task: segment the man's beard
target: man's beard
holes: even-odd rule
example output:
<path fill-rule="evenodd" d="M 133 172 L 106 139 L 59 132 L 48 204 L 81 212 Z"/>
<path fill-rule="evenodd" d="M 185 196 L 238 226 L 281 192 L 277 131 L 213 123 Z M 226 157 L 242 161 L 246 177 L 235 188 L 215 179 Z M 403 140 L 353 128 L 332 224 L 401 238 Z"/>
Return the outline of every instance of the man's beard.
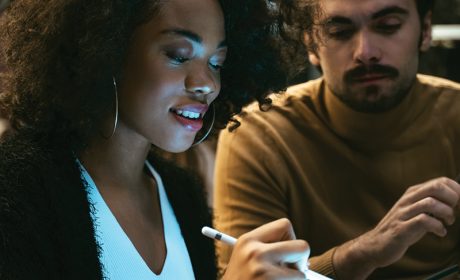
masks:
<path fill-rule="evenodd" d="M 389 66 L 374 64 L 376 65 L 364 66 L 359 66 L 346 72 L 344 76 L 344 81 L 345 87 L 344 92 L 340 93 L 335 92 L 334 94 L 344 103 L 354 110 L 359 112 L 370 113 L 379 113 L 387 111 L 398 105 L 408 93 L 410 85 L 405 85 L 397 84 L 385 90 L 394 91 L 387 96 L 381 96 L 376 100 L 371 101 L 366 98 L 359 100 L 355 98 L 356 94 L 348 86 L 356 83 L 366 75 L 378 75 L 390 80 L 395 81 L 399 76 L 399 71 L 395 68 Z M 381 86 L 377 85 L 371 85 L 360 90 L 365 90 L 364 96 L 368 97 L 372 95 L 379 95 L 381 90 L 384 90 Z"/>

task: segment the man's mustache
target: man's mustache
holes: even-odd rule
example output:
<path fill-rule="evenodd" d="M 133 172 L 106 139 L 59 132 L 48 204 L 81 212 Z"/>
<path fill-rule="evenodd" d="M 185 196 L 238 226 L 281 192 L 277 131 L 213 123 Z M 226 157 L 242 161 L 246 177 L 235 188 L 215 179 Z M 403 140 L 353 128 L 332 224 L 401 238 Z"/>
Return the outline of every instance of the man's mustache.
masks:
<path fill-rule="evenodd" d="M 379 75 L 384 76 L 390 78 L 395 78 L 399 76 L 399 72 L 396 68 L 389 66 L 377 64 L 372 65 L 364 66 L 359 66 L 353 69 L 346 72 L 344 76 L 345 81 L 349 82 L 353 82 L 357 80 L 361 79 L 367 75 Z"/>

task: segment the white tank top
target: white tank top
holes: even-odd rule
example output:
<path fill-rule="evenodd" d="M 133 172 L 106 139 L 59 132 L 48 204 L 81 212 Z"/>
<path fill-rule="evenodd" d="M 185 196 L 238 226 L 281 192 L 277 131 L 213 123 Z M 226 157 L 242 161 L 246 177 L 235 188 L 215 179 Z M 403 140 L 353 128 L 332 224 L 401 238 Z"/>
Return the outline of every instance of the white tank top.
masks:
<path fill-rule="evenodd" d="M 94 182 L 85 168 L 81 165 L 83 171 L 82 176 L 88 185 L 88 200 L 93 204 L 95 209 L 91 214 L 95 227 L 96 240 L 102 249 L 100 260 L 102 264 L 104 277 L 111 280 L 130 280 L 134 279 L 138 280 L 157 279 L 165 280 L 170 279 L 179 279 L 184 280 L 195 279 L 191 262 L 180 228 L 166 194 L 164 188 L 161 177 L 146 160 L 146 165 L 156 181 L 159 195 L 162 215 L 166 248 L 166 259 L 161 273 L 158 275 L 151 271 L 128 237 L 119 224 L 99 192 Z"/>

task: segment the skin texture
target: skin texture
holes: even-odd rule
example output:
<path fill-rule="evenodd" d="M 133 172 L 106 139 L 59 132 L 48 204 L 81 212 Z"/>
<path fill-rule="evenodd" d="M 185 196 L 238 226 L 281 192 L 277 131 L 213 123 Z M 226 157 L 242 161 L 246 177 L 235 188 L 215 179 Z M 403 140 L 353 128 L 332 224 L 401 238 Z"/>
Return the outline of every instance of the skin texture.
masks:
<path fill-rule="evenodd" d="M 351 0 L 343 1 L 334 0 L 330 1 L 319 1 L 324 14 L 317 20 L 319 24 L 318 30 L 319 38 L 315 38 L 318 43 L 318 51 L 310 53 L 310 61 L 315 65 L 321 67 L 328 86 L 338 97 L 356 111 L 373 112 L 385 111 L 395 106 L 405 96 L 415 77 L 419 60 L 419 52 L 427 50 L 431 39 L 431 15 L 425 19 L 424 24 L 425 29 L 421 30 L 418 16 L 414 0 L 395 1 L 359 1 Z M 311 39 L 307 37 L 306 42 Z"/>
<path fill-rule="evenodd" d="M 209 104 L 216 98 L 219 91 L 219 67 L 225 58 L 223 15 L 218 2 L 213 0 L 195 0 L 186 2 L 175 0 L 164 2 L 159 13 L 146 23 L 136 28 L 126 59 L 123 78 L 118 84 L 119 104 L 119 119 L 114 135 L 107 139 L 101 135 L 95 135 L 89 146 L 80 157 L 94 180 L 106 202 L 124 230 L 152 271 L 158 274 L 162 269 L 166 255 L 162 221 L 155 181 L 145 172 L 144 163 L 152 144 L 168 151 L 181 151 L 190 147 L 193 142 L 196 131 L 191 131 L 176 121 L 169 109 L 190 104 Z M 110 131 L 113 124 L 113 115 L 108 115 L 101 131 Z M 180 34 L 176 30 L 187 30 L 187 36 Z M 188 34 L 198 37 L 192 40 Z"/>
<path fill-rule="evenodd" d="M 288 219 L 283 218 L 259 227 L 252 231 L 242 235 L 238 240 L 233 251 L 227 270 L 223 279 L 288 279 L 305 279 L 305 275 L 300 270 L 306 266 L 306 262 L 310 252 L 308 244 L 302 240 L 295 240 L 295 235 L 291 224 Z"/>
<path fill-rule="evenodd" d="M 389 110 L 399 103 L 408 92 L 417 72 L 419 53 L 428 49 L 431 38 L 431 13 L 428 13 L 421 25 L 414 0 L 367 0 L 363 1 L 351 0 L 324 0 L 320 2 L 323 13 L 319 19 L 318 36 L 318 50 L 309 54 L 310 62 L 321 68 L 327 85 L 336 96 L 353 109 L 364 112 L 375 113 Z M 458 207 L 460 196 L 460 185 L 449 178 L 437 178 L 409 188 L 374 229 L 338 247 L 335 252 L 333 260 L 337 275 L 342 279 L 366 279 L 376 268 L 388 266 L 401 258 L 408 248 L 427 234 L 434 234 L 442 238 L 447 232 L 446 226 L 451 225 L 455 222 L 454 210 Z M 308 44 L 312 38 L 306 36 L 305 39 Z"/>
<path fill-rule="evenodd" d="M 206 108 L 217 96 L 220 90 L 220 69 L 225 59 L 226 54 L 223 16 L 216 1 L 197 1 L 205 3 L 211 2 L 210 7 L 201 11 L 189 12 L 193 5 L 204 5 L 200 3 L 191 3 L 170 8 L 175 1 L 171 1 L 171 5 L 167 2 L 156 18 L 138 29 L 128 55 L 120 92 L 120 130 L 131 130 L 163 150 L 178 152 L 188 149 L 193 142 L 196 132 L 178 122 L 170 110 L 182 108 L 186 106 L 206 106 L 199 113 L 205 113 Z M 184 30 L 192 34 L 179 34 Z"/>
<path fill-rule="evenodd" d="M 220 67 L 224 62 L 226 54 L 223 13 L 216 0 L 169 0 L 162 5 L 158 14 L 149 21 L 136 29 L 122 71 L 122 76 L 117 83 L 119 102 L 119 118 L 115 133 L 110 137 L 96 134 L 79 157 L 95 182 L 106 203 L 150 269 L 157 274 L 161 273 L 167 253 L 163 230 L 163 225 L 155 180 L 145 171 L 144 163 L 152 145 L 169 152 L 184 151 L 192 145 L 197 131 L 196 123 L 192 125 L 177 120 L 177 111 L 181 109 L 200 108 L 203 115 L 207 107 L 218 96 L 220 89 Z M 237 244 L 233 259 L 234 263 L 225 275 L 226 279 L 303 279 L 303 273 L 286 265 L 280 267 L 279 263 L 290 263 L 297 267 L 304 267 L 309 251 L 308 243 L 295 239 L 290 222 L 284 219 L 264 226 L 251 232 Z M 113 128 L 113 115 L 108 114 L 100 130 L 108 135 Z"/>
<path fill-rule="evenodd" d="M 345 279 L 364 279 L 377 268 L 388 266 L 401 258 L 408 248 L 427 234 L 434 234 L 443 238 L 447 233 L 446 226 L 454 224 L 456 218 L 453 210 L 459 207 L 460 193 L 460 184 L 448 178 L 437 178 L 419 185 L 410 187 L 374 229 L 338 247 L 333 260 L 338 275 Z"/>

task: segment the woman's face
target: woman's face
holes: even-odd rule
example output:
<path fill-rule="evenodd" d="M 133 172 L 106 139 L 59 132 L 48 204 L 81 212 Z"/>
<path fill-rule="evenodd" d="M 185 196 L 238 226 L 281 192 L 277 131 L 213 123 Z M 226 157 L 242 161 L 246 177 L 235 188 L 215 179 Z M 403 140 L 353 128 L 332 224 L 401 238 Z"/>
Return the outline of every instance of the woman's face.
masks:
<path fill-rule="evenodd" d="M 131 133 L 142 138 L 164 150 L 172 152 L 184 151 L 192 145 L 196 134 L 203 127 L 203 116 L 208 110 L 210 104 L 217 96 L 220 90 L 220 69 L 226 57 L 226 51 L 223 12 L 217 0 L 169 0 L 163 2 L 159 11 L 150 21 L 136 29 L 129 49 L 118 90 L 119 98 L 119 121 L 116 133 Z"/>

